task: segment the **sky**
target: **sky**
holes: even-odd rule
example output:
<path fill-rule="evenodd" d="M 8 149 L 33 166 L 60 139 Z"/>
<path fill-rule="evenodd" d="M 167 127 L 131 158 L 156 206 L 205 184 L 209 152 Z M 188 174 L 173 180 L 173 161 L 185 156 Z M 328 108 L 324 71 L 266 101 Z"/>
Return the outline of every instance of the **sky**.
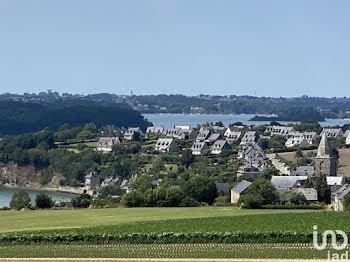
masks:
<path fill-rule="evenodd" d="M 36 93 L 50 89 L 54 91 L 82 94 L 97 93 L 132 94 L 174 94 L 197 95 L 201 94 L 218 95 L 243 95 L 296 97 L 302 95 L 332 97 L 350 97 L 350 0 L 329 1 L 319 0 L 249 0 L 123 0 L 32 0 L 0 0 L 0 93 L 8 92 L 21 94 L 25 92 Z"/>

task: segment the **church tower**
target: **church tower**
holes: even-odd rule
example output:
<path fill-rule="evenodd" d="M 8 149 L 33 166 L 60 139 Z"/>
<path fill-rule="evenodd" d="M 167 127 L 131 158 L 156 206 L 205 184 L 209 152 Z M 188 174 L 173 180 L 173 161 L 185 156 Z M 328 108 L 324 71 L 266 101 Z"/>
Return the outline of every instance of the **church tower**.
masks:
<path fill-rule="evenodd" d="M 324 174 L 328 176 L 336 176 L 337 174 L 336 160 L 333 155 L 331 147 L 330 147 L 328 139 L 325 132 L 324 131 L 318 148 L 318 152 L 316 157 L 315 158 L 315 175 L 317 176 L 321 176 L 319 175 Z"/>

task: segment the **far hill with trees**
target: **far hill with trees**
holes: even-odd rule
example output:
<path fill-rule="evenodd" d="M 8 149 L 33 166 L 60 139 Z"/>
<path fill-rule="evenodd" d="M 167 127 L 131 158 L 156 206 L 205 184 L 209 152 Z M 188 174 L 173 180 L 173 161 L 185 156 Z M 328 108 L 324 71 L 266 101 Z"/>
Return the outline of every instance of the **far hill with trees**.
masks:
<path fill-rule="evenodd" d="M 142 115 L 125 104 L 109 104 L 105 106 L 103 104 L 94 102 L 86 102 L 79 101 L 67 103 L 29 103 L 10 101 L 0 101 L 0 135 L 12 135 L 36 132 L 47 127 L 53 130 L 57 130 L 62 124 L 66 123 L 72 126 L 83 126 L 84 124 L 93 122 L 98 127 L 104 126 L 110 124 L 116 127 L 128 127 L 137 126 L 144 130 L 151 124 L 144 119 Z"/>

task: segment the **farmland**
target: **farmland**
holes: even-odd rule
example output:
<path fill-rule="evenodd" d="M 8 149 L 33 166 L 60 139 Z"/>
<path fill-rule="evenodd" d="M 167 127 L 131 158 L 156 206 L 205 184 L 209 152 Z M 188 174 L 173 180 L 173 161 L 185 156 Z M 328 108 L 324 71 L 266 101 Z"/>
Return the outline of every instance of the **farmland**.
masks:
<path fill-rule="evenodd" d="M 257 258 L 261 259 L 265 258 L 302 259 L 308 259 L 319 258 L 326 259 L 328 248 L 322 251 L 318 251 L 310 244 L 177 244 L 127 245 L 123 244 L 115 245 L 56 245 L 49 244 L 45 245 L 24 245 L 0 246 L 0 257 L 5 258 L 9 258 L 13 257 L 18 258 L 34 258 L 38 257 L 47 258 L 118 258 Z"/>
<path fill-rule="evenodd" d="M 311 244 L 312 230 L 313 225 L 318 225 L 320 232 L 329 229 L 340 229 L 350 233 L 350 213 L 346 212 L 338 213 L 330 211 L 290 210 L 244 210 L 233 207 L 203 207 L 199 208 L 131 208 L 68 210 L 6 211 L 0 212 L 0 257 L 61 257 L 82 258 L 86 257 L 133 258 L 304 258 L 327 258 L 327 250 L 321 251 L 315 250 Z"/>

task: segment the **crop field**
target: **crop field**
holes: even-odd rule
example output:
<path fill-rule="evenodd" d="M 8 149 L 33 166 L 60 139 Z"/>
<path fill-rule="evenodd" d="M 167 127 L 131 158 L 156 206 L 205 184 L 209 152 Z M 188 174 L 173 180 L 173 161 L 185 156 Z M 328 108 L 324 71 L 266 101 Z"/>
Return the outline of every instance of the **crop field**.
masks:
<path fill-rule="evenodd" d="M 141 244 L 134 244 L 127 245 L 123 244 L 115 245 L 53 245 L 48 244 L 44 245 L 26 245 L 0 246 L 0 258 L 12 258 L 10 257 L 23 258 L 50 257 L 55 258 L 147 258 L 256 258 L 303 259 L 313 259 L 315 258 L 326 259 L 328 250 L 318 251 L 310 244 L 153 244 L 149 245 Z"/>
<path fill-rule="evenodd" d="M 317 225 L 320 233 L 327 229 L 333 230 L 338 229 L 350 233 L 350 212 L 342 212 L 303 210 L 244 210 L 233 207 L 203 207 L 201 208 L 131 208 L 68 210 L 24 211 L 19 212 L 9 211 L 0 212 L 0 257 L 28 257 L 113 258 L 284 258 L 301 258 L 305 259 L 320 258 L 327 259 L 327 250 L 317 251 L 312 245 L 312 225 Z M 2 223 L 10 220 L 15 226 L 8 226 L 12 223 Z M 44 224 L 48 220 L 54 220 L 49 224 Z M 85 220 L 89 215 L 90 219 Z"/>
<path fill-rule="evenodd" d="M 0 211 L 0 232 L 5 232 L 31 230 L 60 229 L 85 227 L 103 225 L 116 225 L 122 223 L 148 221 L 154 221 L 172 219 L 193 218 L 216 217 L 233 217 L 254 214 L 268 214 L 291 213 L 320 212 L 309 210 L 244 210 L 234 207 L 197 207 L 193 208 L 120 208 L 98 209 L 57 210 L 44 210 L 22 211 Z"/>

